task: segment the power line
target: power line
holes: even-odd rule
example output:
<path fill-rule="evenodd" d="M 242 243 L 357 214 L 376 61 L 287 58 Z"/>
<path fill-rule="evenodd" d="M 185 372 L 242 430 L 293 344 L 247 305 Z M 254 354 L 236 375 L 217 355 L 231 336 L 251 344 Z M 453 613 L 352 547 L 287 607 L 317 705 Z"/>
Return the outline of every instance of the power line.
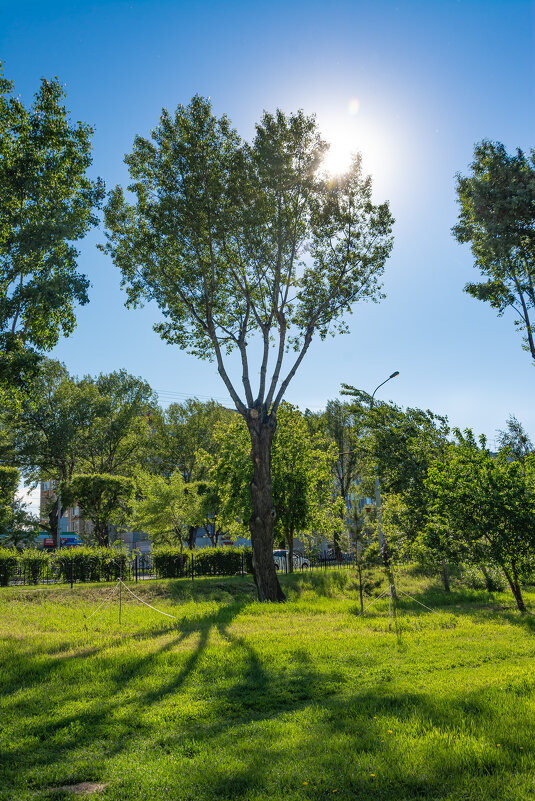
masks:
<path fill-rule="evenodd" d="M 164 400 L 180 399 L 179 400 L 194 398 L 201 400 L 214 400 L 224 402 L 228 402 L 231 400 L 229 396 L 224 397 L 220 396 L 185 393 L 170 390 L 158 389 L 153 390 Z"/>

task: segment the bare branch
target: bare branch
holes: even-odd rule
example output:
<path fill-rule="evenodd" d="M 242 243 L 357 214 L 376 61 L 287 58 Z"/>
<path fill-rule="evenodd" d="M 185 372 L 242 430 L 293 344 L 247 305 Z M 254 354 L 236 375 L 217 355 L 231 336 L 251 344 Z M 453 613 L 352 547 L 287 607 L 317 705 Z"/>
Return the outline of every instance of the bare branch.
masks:
<path fill-rule="evenodd" d="M 288 374 L 282 383 L 272 407 L 273 412 L 276 413 L 279 405 L 290 382 L 295 374 L 310 345 L 313 336 L 314 326 L 309 326 L 306 333 L 303 346 L 298 356 Z"/>

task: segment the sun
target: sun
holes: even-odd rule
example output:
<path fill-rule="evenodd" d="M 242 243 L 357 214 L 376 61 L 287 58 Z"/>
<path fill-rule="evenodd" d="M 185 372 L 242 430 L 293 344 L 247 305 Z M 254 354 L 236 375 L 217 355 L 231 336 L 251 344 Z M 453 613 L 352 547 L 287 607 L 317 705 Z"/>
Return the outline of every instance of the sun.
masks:
<path fill-rule="evenodd" d="M 333 141 L 322 162 L 321 169 L 329 175 L 334 176 L 343 174 L 348 171 L 353 159 L 356 148 L 343 141 Z"/>
<path fill-rule="evenodd" d="M 336 176 L 346 173 L 350 167 L 355 155 L 359 149 L 357 133 L 357 118 L 360 108 L 360 100 L 353 96 L 348 102 L 344 111 L 328 117 L 322 129 L 325 139 L 330 145 L 321 165 L 321 171 L 330 176 Z"/>

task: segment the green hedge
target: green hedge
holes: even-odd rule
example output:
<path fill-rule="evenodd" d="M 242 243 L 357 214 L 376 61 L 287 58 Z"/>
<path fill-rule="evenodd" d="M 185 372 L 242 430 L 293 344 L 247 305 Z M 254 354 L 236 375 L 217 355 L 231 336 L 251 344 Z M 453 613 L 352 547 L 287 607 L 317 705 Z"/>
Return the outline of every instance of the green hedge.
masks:
<path fill-rule="evenodd" d="M 152 553 L 154 567 L 156 574 L 162 578 L 175 578 L 183 576 L 187 569 L 187 563 L 189 558 L 188 553 L 181 553 L 180 549 L 172 547 L 160 547 L 154 549 Z"/>
<path fill-rule="evenodd" d="M 7 586 L 11 577 L 16 573 L 19 561 L 18 557 L 20 556 L 17 552 L 11 549 L 4 548 L 0 548 L 0 586 Z"/>
<path fill-rule="evenodd" d="M 46 575 L 50 562 L 48 554 L 42 551 L 34 550 L 26 550 L 18 553 L 18 561 L 25 575 L 26 583 L 38 585 Z"/>
<path fill-rule="evenodd" d="M 161 547 L 155 549 L 152 553 L 154 568 L 158 576 L 162 578 L 176 578 L 193 573 L 198 576 L 235 575 L 244 572 L 252 573 L 252 549 L 245 547 L 222 547 L 201 549 L 181 553 L 177 547 Z"/>
<path fill-rule="evenodd" d="M 86 582 L 113 581 L 124 576 L 131 556 L 127 552 L 109 548 L 84 546 L 50 553 L 33 550 L 19 552 L 12 549 L 0 548 L 0 586 L 7 586 L 11 578 L 19 572 L 23 572 L 26 583 L 37 584 L 45 578 L 48 571 L 51 576 L 59 576 L 65 582 Z M 162 547 L 154 550 L 152 555 L 155 572 L 160 578 L 176 578 L 186 575 L 202 576 L 235 575 L 243 572 L 252 573 L 252 549 L 245 547 L 225 547 L 201 549 L 197 551 L 181 553 L 178 548 Z"/>
<path fill-rule="evenodd" d="M 194 552 L 194 571 L 196 575 L 208 576 L 223 575 L 234 575 L 242 572 L 252 572 L 252 549 L 245 547 L 218 547 L 214 548 L 201 549 Z"/>
<path fill-rule="evenodd" d="M 92 547 L 85 546 L 57 551 L 49 557 L 58 566 L 61 577 L 66 581 L 92 582 L 117 580 L 125 575 L 127 562 L 130 557 L 126 552 L 104 547 Z"/>

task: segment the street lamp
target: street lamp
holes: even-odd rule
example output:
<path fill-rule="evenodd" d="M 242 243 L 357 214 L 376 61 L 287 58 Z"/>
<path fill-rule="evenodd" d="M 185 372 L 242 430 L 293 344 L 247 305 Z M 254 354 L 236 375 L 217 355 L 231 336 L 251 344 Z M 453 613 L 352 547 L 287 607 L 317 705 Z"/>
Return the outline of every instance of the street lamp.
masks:
<path fill-rule="evenodd" d="M 376 498 L 377 520 L 378 536 L 380 552 L 384 559 L 384 541 L 382 525 L 382 511 L 380 489 L 379 479 L 376 475 L 375 482 L 375 494 Z M 372 408 L 374 404 L 374 396 L 378 389 L 390 380 L 398 376 L 400 371 L 395 371 L 375 388 L 371 396 L 370 408 Z"/>
<path fill-rule="evenodd" d="M 377 390 L 386 383 L 390 380 L 398 376 L 399 375 L 399 371 L 394 371 L 391 375 L 376 387 L 373 392 L 371 398 L 372 399 L 371 406 L 373 406 L 374 397 Z"/>

